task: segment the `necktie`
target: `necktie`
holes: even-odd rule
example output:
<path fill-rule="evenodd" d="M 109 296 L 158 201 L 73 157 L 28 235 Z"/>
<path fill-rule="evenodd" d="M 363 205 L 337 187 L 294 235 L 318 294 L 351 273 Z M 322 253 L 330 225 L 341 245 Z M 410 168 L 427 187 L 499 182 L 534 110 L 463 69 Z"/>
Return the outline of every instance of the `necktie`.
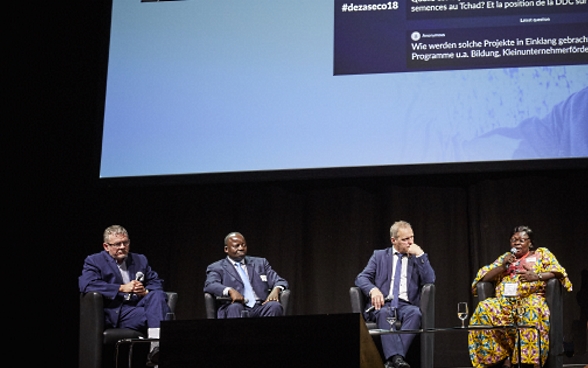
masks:
<path fill-rule="evenodd" d="M 249 307 L 253 307 L 255 304 L 255 298 L 251 284 L 247 275 L 241 266 L 240 262 L 235 262 L 235 266 L 236 266 L 238 270 L 242 280 L 244 284 L 244 298 L 247 300 L 246 305 Z"/>
<path fill-rule="evenodd" d="M 400 285 L 401 274 L 402 264 L 403 255 L 397 252 L 394 253 L 397 255 L 397 261 L 394 274 L 393 290 L 393 294 L 392 307 L 397 309 L 398 305 L 398 301 Z"/>

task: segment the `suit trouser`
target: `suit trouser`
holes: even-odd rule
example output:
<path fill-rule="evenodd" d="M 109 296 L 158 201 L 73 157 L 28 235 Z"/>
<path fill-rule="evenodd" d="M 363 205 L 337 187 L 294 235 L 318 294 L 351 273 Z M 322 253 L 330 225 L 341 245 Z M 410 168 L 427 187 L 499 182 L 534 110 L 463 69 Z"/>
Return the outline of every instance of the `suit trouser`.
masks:
<path fill-rule="evenodd" d="M 137 330 L 145 330 L 148 328 L 160 328 L 160 322 L 165 319 L 166 314 L 170 312 L 167 302 L 167 294 L 163 291 L 157 290 L 155 291 L 151 291 L 144 297 L 139 300 L 137 304 L 131 303 L 125 304 L 121 307 L 118 328 L 129 328 Z"/>
<path fill-rule="evenodd" d="M 249 312 L 249 317 L 262 317 L 283 316 L 283 308 L 279 302 L 275 301 L 269 301 L 263 305 L 258 301 L 254 306 L 250 308 L 246 306 L 241 303 L 234 303 L 230 304 L 224 308 L 219 309 L 218 314 L 218 318 L 241 318 L 241 311 L 246 310 Z"/>
<path fill-rule="evenodd" d="M 404 358 L 416 334 L 382 334 L 381 339 L 384 356 L 388 359 L 395 355 L 400 355 Z M 401 330 L 406 330 L 419 329 L 421 324 L 421 313 L 420 308 L 402 300 L 399 300 L 399 305 L 397 311 L 397 319 L 402 322 Z M 390 312 L 391 302 L 386 302 L 384 306 L 378 311 L 374 311 L 377 325 L 379 329 L 390 329 L 390 325 L 386 319 Z"/>

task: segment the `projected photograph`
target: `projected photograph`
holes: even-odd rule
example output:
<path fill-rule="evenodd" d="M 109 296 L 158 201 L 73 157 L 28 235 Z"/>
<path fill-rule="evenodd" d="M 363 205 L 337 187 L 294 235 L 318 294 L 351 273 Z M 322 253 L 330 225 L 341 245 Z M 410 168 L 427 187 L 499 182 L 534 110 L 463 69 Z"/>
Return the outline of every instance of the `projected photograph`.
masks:
<path fill-rule="evenodd" d="M 541 0 L 535 1 L 460 1 L 454 0 L 359 2 L 304 0 L 294 2 L 219 0 L 168 1 L 153 7 L 125 0 L 113 0 L 104 112 L 100 178 L 256 172 L 286 172 L 291 170 L 446 164 L 587 158 L 588 150 L 588 5 L 580 1 Z"/>

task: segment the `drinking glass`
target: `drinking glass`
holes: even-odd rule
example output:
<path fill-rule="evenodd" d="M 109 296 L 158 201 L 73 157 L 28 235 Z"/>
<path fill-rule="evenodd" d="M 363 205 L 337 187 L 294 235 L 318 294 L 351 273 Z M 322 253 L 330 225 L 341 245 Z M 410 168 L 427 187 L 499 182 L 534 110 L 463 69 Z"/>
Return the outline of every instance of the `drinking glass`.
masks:
<path fill-rule="evenodd" d="M 465 321 L 467 318 L 469 314 L 468 309 L 468 304 L 465 302 L 459 302 L 457 306 L 457 311 L 458 317 L 461 321 L 462 325 L 461 324 L 461 328 L 465 328 Z"/>
<path fill-rule="evenodd" d="M 389 307 L 389 311 L 386 317 L 386 321 L 390 324 L 390 330 L 392 330 L 394 329 L 394 325 L 397 319 L 397 312 L 396 308 Z"/>

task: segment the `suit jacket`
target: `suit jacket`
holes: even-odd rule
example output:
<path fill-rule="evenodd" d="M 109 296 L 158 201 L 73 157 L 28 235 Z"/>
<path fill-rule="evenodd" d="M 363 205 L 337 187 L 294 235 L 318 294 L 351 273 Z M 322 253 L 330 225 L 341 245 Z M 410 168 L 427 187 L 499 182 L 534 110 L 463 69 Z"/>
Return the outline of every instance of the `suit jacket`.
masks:
<path fill-rule="evenodd" d="M 393 248 L 389 247 L 382 250 L 375 250 L 363 271 L 356 277 L 355 283 L 362 291 L 365 295 L 369 295 L 370 290 L 376 287 L 383 293 L 385 297 L 389 295 L 391 285 L 393 254 Z M 412 304 L 420 307 L 420 292 L 424 284 L 435 282 L 435 273 L 429 261 L 427 253 L 420 257 L 410 256 L 408 260 L 407 271 L 407 290 L 409 301 Z M 367 306 L 371 307 L 371 299 Z"/>
<path fill-rule="evenodd" d="M 257 297 L 261 300 L 265 300 L 273 288 L 280 286 L 287 290 L 289 285 L 287 281 L 276 273 L 265 258 L 246 256 L 244 260 L 251 285 Z M 230 262 L 228 258 L 225 258 L 209 265 L 206 270 L 207 275 L 204 287 L 204 292 L 210 293 L 216 296 L 222 296 L 225 288 L 230 287 L 244 294 L 244 284 L 238 272 L 235 268 L 234 263 Z"/>
<path fill-rule="evenodd" d="M 132 295 L 131 300 L 127 301 L 124 300 L 125 293 L 121 293 L 117 290 L 124 283 L 120 272 L 116 264 L 116 260 L 105 251 L 90 255 L 85 259 L 81 276 L 79 278 L 79 288 L 81 293 L 92 292 L 92 291 L 99 292 L 104 296 L 105 320 L 106 324 L 113 327 L 118 327 L 118 317 L 124 301 L 127 304 L 137 304 L 139 300 L 136 295 Z M 126 261 L 130 279 L 135 279 L 136 273 L 140 271 L 144 274 L 144 279 L 143 284 L 148 291 L 163 290 L 163 280 L 159 278 L 157 273 L 150 268 L 146 256 L 136 253 L 129 253 Z"/>

